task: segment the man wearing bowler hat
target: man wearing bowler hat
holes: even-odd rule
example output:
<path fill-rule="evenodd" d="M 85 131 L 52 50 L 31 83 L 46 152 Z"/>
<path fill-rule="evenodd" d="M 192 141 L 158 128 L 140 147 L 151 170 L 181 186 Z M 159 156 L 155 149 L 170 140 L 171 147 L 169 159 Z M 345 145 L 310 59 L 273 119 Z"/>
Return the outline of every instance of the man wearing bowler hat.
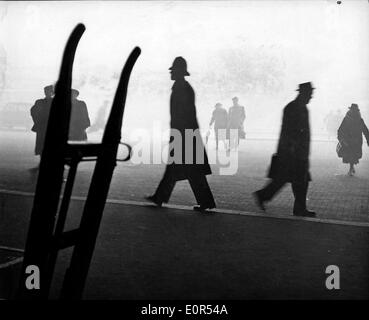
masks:
<path fill-rule="evenodd" d="M 168 161 L 164 175 L 154 195 L 145 198 L 160 207 L 164 203 L 168 202 L 177 181 L 184 180 L 188 180 L 199 206 L 195 206 L 193 210 L 202 211 L 214 208 L 216 205 L 205 175 L 211 174 L 211 169 L 209 165 L 207 156 L 200 134 L 194 135 L 188 138 L 185 131 L 195 132 L 199 133 L 199 127 L 196 116 L 195 95 L 194 90 L 184 77 L 190 75 L 187 70 L 187 65 L 186 60 L 182 57 L 176 57 L 170 70 L 171 78 L 174 82 L 170 99 L 170 114 L 171 118 L 170 125 L 172 133 L 170 140 L 172 147 L 170 153 L 170 157 L 175 161 Z M 173 131 L 177 133 L 176 138 Z M 201 160 L 198 162 L 198 155 Z"/>
<path fill-rule="evenodd" d="M 306 205 L 306 199 L 309 181 L 311 180 L 309 169 L 310 136 L 309 117 L 307 106 L 312 97 L 314 89 L 310 81 L 299 85 L 297 97 L 284 108 L 283 114 L 282 127 L 277 152 L 272 158 L 272 162 L 268 176 L 271 180 L 264 188 L 254 193 L 257 205 L 263 210 L 265 210 L 264 203 L 271 200 L 278 191 L 289 181 L 292 185 L 292 190 L 295 198 L 293 214 L 297 216 L 305 216 L 310 217 L 315 216 L 314 212 L 307 210 Z"/>

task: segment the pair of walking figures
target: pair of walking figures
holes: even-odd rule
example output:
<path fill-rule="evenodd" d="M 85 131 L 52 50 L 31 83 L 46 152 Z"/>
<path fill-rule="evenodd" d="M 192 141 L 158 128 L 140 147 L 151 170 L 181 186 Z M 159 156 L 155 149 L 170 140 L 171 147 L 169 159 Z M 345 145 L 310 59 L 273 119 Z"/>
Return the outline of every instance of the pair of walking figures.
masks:
<path fill-rule="evenodd" d="M 171 78 L 174 82 L 170 99 L 170 114 L 171 118 L 170 127 L 177 130 L 181 133 L 182 143 L 179 151 L 181 151 L 180 161 L 175 161 L 167 165 L 162 179 L 153 195 L 145 198 L 159 207 L 164 203 L 168 202 L 177 181 L 188 180 L 199 205 L 193 209 L 202 212 L 217 207 L 205 175 L 210 175 L 211 171 L 204 145 L 201 139 L 194 137 L 192 141 L 186 141 L 185 129 L 199 130 L 199 126 L 197 121 L 194 90 L 184 78 L 190 75 L 187 70 L 187 61 L 182 57 L 176 57 L 170 69 Z M 266 187 L 254 193 L 257 205 L 265 211 L 265 203 L 270 200 L 286 183 L 291 182 L 295 200 L 293 214 L 301 216 L 315 216 L 314 212 L 308 211 L 306 207 L 306 196 L 310 179 L 309 168 L 309 161 L 310 135 L 308 111 L 306 106 L 312 97 L 313 88 L 309 81 L 299 85 L 298 94 L 295 100 L 288 104 L 284 110 L 282 128 L 277 154 L 273 156 L 272 164 L 269 174 L 271 181 Z M 186 154 L 186 143 L 192 143 L 193 148 L 190 162 Z M 199 152 L 203 152 L 203 160 L 200 164 L 196 160 Z M 170 157 L 174 157 L 175 148 L 170 151 Z M 172 136 L 170 142 L 174 142 Z"/>

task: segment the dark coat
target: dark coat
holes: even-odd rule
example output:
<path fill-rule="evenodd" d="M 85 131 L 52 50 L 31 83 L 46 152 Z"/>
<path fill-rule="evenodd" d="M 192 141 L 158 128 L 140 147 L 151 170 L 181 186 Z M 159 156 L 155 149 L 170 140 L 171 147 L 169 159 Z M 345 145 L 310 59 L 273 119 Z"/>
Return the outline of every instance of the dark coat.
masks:
<path fill-rule="evenodd" d="M 72 101 L 72 108 L 70 125 L 69 132 L 69 139 L 76 141 L 82 141 L 87 140 L 86 130 L 90 125 L 90 121 L 86 104 L 82 101 L 76 99 Z"/>
<path fill-rule="evenodd" d="M 338 139 L 342 146 L 341 154 L 342 154 L 343 163 L 350 163 L 357 164 L 362 157 L 362 147 L 363 139 L 362 135 L 364 134 L 366 138 L 368 145 L 369 143 L 369 131 L 363 120 L 358 112 L 348 111 L 341 124 L 338 130 Z"/>
<path fill-rule="evenodd" d="M 52 98 L 43 98 L 45 99 L 40 99 L 35 102 L 30 111 L 34 124 L 31 130 L 36 132 L 36 137 L 35 154 L 38 155 L 42 154 L 47 127 L 51 104 L 52 102 Z"/>
<path fill-rule="evenodd" d="M 208 163 L 208 159 L 201 136 L 197 139 L 195 138 L 191 139 L 193 144 L 191 164 L 185 164 L 186 158 L 185 159 L 186 151 L 185 130 L 190 129 L 194 130 L 199 129 L 196 115 L 195 94 L 191 86 L 187 81 L 183 80 L 184 81 L 176 81 L 172 88 L 172 93 L 170 99 L 170 114 L 171 118 L 170 125 L 171 129 L 177 129 L 181 135 L 181 146 L 175 143 L 171 144 L 175 147 L 170 151 L 170 156 L 174 158 L 174 162 L 168 164 L 166 170 L 170 171 L 170 173 L 175 180 L 181 180 L 188 179 L 189 176 L 204 174 L 203 175 L 211 174 L 211 169 Z M 180 163 L 176 162 L 175 153 L 177 149 L 182 151 Z M 198 164 L 196 158 L 198 155 L 197 151 L 203 152 L 203 162 Z M 170 142 L 179 141 L 171 137 L 171 138 Z"/>
<path fill-rule="evenodd" d="M 243 126 L 243 123 L 245 119 L 245 110 L 243 106 L 233 106 L 229 108 L 228 117 L 228 124 L 229 128 L 237 129 L 238 128 Z"/>
<path fill-rule="evenodd" d="M 214 122 L 214 128 L 215 130 L 220 129 L 226 129 L 227 127 L 228 119 L 228 115 L 227 111 L 223 108 L 215 108 L 215 109 L 212 114 L 212 117 L 210 123 L 211 126 Z"/>
<path fill-rule="evenodd" d="M 244 121 L 246 117 L 245 114 L 245 110 L 243 106 L 233 106 L 229 108 L 228 116 L 227 137 L 229 139 L 231 135 L 230 133 L 230 129 L 238 129 L 238 138 L 244 139 L 245 135 L 243 125 Z"/>
<path fill-rule="evenodd" d="M 215 109 L 212 114 L 211 122 L 210 123 L 210 127 L 214 122 L 214 129 L 215 137 L 220 140 L 222 140 L 226 139 L 227 126 L 228 122 L 228 115 L 227 111 L 223 108 L 219 107 L 221 108 L 215 108 Z"/>
<path fill-rule="evenodd" d="M 288 104 L 284 109 L 283 114 L 282 126 L 280 136 L 277 152 L 278 164 L 270 171 L 268 176 L 273 179 L 280 179 L 289 182 L 302 182 L 307 180 L 311 180 L 309 169 L 310 136 L 309 116 L 307 107 L 296 99 Z"/>

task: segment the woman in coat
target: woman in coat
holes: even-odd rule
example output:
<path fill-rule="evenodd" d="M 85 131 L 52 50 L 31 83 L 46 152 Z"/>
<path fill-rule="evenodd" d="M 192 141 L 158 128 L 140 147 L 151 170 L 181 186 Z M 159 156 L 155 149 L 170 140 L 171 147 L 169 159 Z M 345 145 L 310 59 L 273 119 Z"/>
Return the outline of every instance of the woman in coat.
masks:
<path fill-rule="evenodd" d="M 341 145 L 341 149 L 338 156 L 342 157 L 343 163 L 347 163 L 350 165 L 348 175 L 352 176 L 355 172 L 354 165 L 359 163 L 359 161 L 362 157 L 362 147 L 363 139 L 362 135 L 364 134 L 367 141 L 369 147 L 369 133 L 368 129 L 361 116 L 359 108 L 357 104 L 352 104 L 342 122 L 338 130 L 338 139 Z"/>

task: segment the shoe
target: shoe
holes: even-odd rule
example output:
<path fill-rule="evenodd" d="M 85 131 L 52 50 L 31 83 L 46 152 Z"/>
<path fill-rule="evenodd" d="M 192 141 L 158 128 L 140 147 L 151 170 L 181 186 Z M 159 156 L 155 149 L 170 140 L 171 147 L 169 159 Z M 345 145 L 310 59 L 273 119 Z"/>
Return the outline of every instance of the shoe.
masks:
<path fill-rule="evenodd" d="M 207 209 L 212 209 L 216 207 L 214 206 L 209 206 L 211 207 L 205 206 L 201 206 L 202 205 L 198 206 L 194 206 L 193 209 L 193 210 L 201 212 L 205 212 Z"/>
<path fill-rule="evenodd" d="M 262 200 L 260 196 L 259 191 L 257 191 L 253 193 L 253 195 L 257 205 L 261 210 L 266 211 L 266 209 L 264 205 L 264 201 Z"/>
<path fill-rule="evenodd" d="M 153 203 L 158 207 L 162 207 L 162 202 L 158 201 L 155 196 L 151 195 L 153 196 L 146 196 L 145 199 Z"/>
<path fill-rule="evenodd" d="M 309 217 L 315 217 L 316 215 L 317 214 L 313 211 L 310 211 L 306 209 L 306 210 L 299 211 L 295 211 L 292 213 L 296 216 Z"/>

